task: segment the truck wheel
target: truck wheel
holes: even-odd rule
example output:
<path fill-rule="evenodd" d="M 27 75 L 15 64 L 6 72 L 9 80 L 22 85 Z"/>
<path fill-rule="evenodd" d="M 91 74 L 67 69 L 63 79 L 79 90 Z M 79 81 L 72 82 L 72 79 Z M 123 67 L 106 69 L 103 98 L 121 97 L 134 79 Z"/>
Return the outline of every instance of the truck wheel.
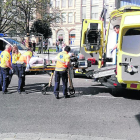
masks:
<path fill-rule="evenodd" d="M 116 89 L 117 88 L 112 88 L 112 93 L 111 94 L 116 97 L 119 97 L 120 95 L 120 90 Z"/>

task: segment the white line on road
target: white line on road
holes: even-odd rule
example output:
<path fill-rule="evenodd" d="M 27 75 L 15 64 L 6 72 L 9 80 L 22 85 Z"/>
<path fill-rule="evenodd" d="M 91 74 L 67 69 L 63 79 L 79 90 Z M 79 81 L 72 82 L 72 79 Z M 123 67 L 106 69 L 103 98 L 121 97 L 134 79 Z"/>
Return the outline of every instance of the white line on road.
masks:
<path fill-rule="evenodd" d="M 97 98 L 116 98 L 118 97 L 109 96 L 105 96 L 93 95 L 82 95 L 85 96 L 90 97 L 91 96 Z"/>
<path fill-rule="evenodd" d="M 51 76 L 48 75 L 26 75 L 26 77 L 31 78 L 35 78 L 40 77 L 38 78 L 44 77 L 42 78 L 46 77 L 44 78 L 49 77 Z"/>

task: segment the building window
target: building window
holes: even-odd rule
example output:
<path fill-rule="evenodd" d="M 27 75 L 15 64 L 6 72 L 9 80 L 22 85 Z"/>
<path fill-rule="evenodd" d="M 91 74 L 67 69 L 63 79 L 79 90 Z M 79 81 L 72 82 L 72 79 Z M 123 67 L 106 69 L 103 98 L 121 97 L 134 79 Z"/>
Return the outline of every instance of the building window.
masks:
<path fill-rule="evenodd" d="M 53 0 L 50 1 L 50 6 L 53 6 Z"/>
<path fill-rule="evenodd" d="M 99 6 L 92 6 L 91 9 L 91 19 L 98 19 L 98 10 Z"/>
<path fill-rule="evenodd" d="M 56 0 L 56 7 L 59 7 L 60 5 L 60 0 Z"/>
<path fill-rule="evenodd" d="M 91 0 L 92 4 L 91 2 L 92 5 L 99 3 L 99 0 Z"/>
<path fill-rule="evenodd" d="M 62 13 L 62 22 L 65 23 L 66 21 L 66 13 Z"/>
<path fill-rule="evenodd" d="M 66 6 L 66 0 L 62 0 L 62 8 L 65 8 Z"/>
<path fill-rule="evenodd" d="M 56 14 L 56 23 L 60 23 L 60 14 Z"/>
<path fill-rule="evenodd" d="M 68 0 L 69 4 L 68 2 L 69 7 L 72 7 L 73 3 L 73 0 Z"/>
<path fill-rule="evenodd" d="M 86 6 L 82 6 L 82 19 L 86 19 Z"/>
<path fill-rule="evenodd" d="M 69 13 L 68 16 L 68 22 L 71 23 L 72 23 L 72 18 L 73 14 L 71 13 Z"/>
<path fill-rule="evenodd" d="M 86 5 L 86 0 L 82 0 L 82 5 Z"/>

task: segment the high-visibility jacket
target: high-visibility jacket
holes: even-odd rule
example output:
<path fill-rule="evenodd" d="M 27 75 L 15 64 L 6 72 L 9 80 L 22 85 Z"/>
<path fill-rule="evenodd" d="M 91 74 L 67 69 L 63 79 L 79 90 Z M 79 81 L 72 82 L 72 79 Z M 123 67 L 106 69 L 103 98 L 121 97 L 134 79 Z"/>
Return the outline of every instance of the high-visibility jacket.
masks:
<path fill-rule="evenodd" d="M 28 51 L 22 54 L 17 62 L 18 63 L 23 63 L 27 64 L 27 56 L 33 57 L 32 56 L 32 52 L 30 51 Z"/>
<path fill-rule="evenodd" d="M 21 53 L 19 51 L 18 54 L 14 53 L 13 55 L 12 53 L 12 63 L 15 64 L 16 64 L 16 63 L 20 57 L 21 55 Z"/>
<path fill-rule="evenodd" d="M 6 61 L 10 61 L 8 62 L 11 63 L 11 56 L 9 52 L 5 50 L 1 53 L 1 67 L 4 68 L 8 68 L 6 62 Z"/>
<path fill-rule="evenodd" d="M 65 71 L 67 68 L 66 62 L 70 62 L 70 57 L 66 51 L 62 51 L 64 52 L 60 52 L 57 56 L 57 61 L 55 70 L 58 71 Z"/>

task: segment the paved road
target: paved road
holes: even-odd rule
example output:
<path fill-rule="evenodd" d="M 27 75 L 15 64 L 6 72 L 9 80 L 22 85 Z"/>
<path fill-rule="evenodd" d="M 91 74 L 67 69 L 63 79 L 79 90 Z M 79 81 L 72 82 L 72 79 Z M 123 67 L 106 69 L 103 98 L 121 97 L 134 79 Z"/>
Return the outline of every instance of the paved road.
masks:
<path fill-rule="evenodd" d="M 125 94 L 124 97 L 119 97 L 117 98 L 112 96 L 109 89 L 104 87 L 97 83 L 90 83 L 93 81 L 91 79 L 87 79 L 75 78 L 73 81 L 75 86 L 76 92 L 75 96 L 69 99 L 64 99 L 61 91 L 60 95 L 60 100 L 55 99 L 52 91 L 49 91 L 47 95 L 42 95 L 40 91 L 41 89 L 40 85 L 49 81 L 49 76 L 46 74 L 39 74 L 35 75 L 26 75 L 26 88 L 30 94 L 25 95 L 25 94 L 20 95 L 16 92 L 17 86 L 17 77 L 13 76 L 12 82 L 8 90 L 12 93 L 8 95 L 4 95 L 0 94 L 0 140 L 61 140 L 115 140 L 113 139 L 138 140 L 140 137 L 140 97 L 137 93 L 133 93 Z"/>

